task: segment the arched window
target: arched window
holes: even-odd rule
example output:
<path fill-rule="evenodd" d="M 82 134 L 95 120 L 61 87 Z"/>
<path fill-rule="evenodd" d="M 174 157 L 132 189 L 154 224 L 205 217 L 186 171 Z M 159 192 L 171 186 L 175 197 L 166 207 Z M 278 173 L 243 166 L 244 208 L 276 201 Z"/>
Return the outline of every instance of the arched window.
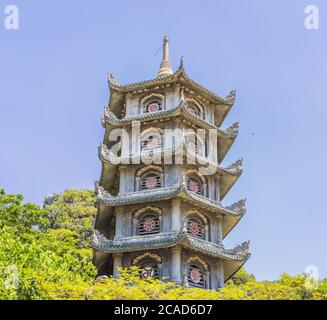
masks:
<path fill-rule="evenodd" d="M 160 133 L 156 132 L 150 132 L 142 137 L 141 142 L 141 151 L 148 151 L 161 148 L 163 144 L 162 141 L 162 137 Z"/>
<path fill-rule="evenodd" d="M 187 111 L 193 115 L 199 117 L 199 118 L 203 118 L 204 117 L 204 113 L 203 108 L 198 102 L 193 99 L 187 99 Z"/>
<path fill-rule="evenodd" d="M 188 274 L 188 283 L 190 287 L 201 288 L 205 288 L 205 273 L 204 268 L 197 263 L 192 262 L 192 263 L 189 264 L 188 269 L 187 276 Z"/>
<path fill-rule="evenodd" d="M 187 108 L 188 112 L 189 112 L 194 115 L 199 117 L 201 113 L 200 112 L 199 108 L 193 104 L 188 104 Z"/>
<path fill-rule="evenodd" d="M 160 233 L 160 221 L 159 216 L 157 213 L 153 212 L 147 212 L 139 218 L 137 226 L 137 234 L 140 235 L 144 235 L 155 234 Z"/>
<path fill-rule="evenodd" d="M 200 178 L 195 175 L 191 175 L 187 177 L 187 189 L 190 191 L 200 195 L 204 195 L 203 183 L 202 182 Z"/>
<path fill-rule="evenodd" d="M 141 99 L 140 103 L 142 108 L 143 108 L 143 113 L 150 113 L 159 111 L 163 110 L 164 100 L 164 95 L 158 94 L 152 94 L 149 96 L 147 96 Z"/>
<path fill-rule="evenodd" d="M 187 221 L 187 233 L 188 233 L 193 236 L 201 239 L 205 239 L 205 231 L 204 224 L 201 220 L 196 217 L 189 217 Z"/>
<path fill-rule="evenodd" d="M 198 173 L 198 171 L 194 169 L 193 169 L 186 171 L 186 189 L 196 194 L 204 196 L 207 196 L 207 183 L 205 177 Z"/>
<path fill-rule="evenodd" d="M 152 165 L 148 165 L 150 166 L 143 167 L 136 171 L 135 176 L 135 191 L 146 190 L 152 190 L 150 189 L 160 188 L 164 186 L 164 171 L 162 166 Z"/>

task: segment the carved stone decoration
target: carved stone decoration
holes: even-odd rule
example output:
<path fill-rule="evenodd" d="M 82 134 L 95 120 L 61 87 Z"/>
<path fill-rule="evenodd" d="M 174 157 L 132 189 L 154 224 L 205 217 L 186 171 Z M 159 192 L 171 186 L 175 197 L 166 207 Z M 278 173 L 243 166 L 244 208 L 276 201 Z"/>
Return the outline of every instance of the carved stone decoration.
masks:
<path fill-rule="evenodd" d="M 190 274 L 190 276 L 193 282 L 195 283 L 199 283 L 201 280 L 201 274 L 199 270 L 195 269 L 193 269 Z"/>
<path fill-rule="evenodd" d="M 233 137 L 236 137 L 238 135 L 239 129 L 239 122 L 235 122 L 237 123 L 232 124 L 230 127 L 225 130 L 225 133 Z"/>
<path fill-rule="evenodd" d="M 98 148 L 100 157 L 101 158 L 106 161 L 114 164 L 118 162 L 119 164 L 119 157 L 112 152 L 105 144 L 101 144 Z"/>
<path fill-rule="evenodd" d="M 154 177 L 148 177 L 145 182 L 146 186 L 148 189 L 152 189 L 156 187 L 157 185 L 157 179 Z"/>
<path fill-rule="evenodd" d="M 250 253 L 249 249 L 249 245 L 250 241 L 246 241 L 242 242 L 239 246 L 238 244 L 234 249 L 231 250 L 236 254 L 248 254 Z"/>
<path fill-rule="evenodd" d="M 102 234 L 96 229 L 94 229 L 93 236 L 93 243 L 100 247 L 105 245 L 109 240 Z"/>
<path fill-rule="evenodd" d="M 236 96 L 236 90 L 233 90 L 224 98 L 228 101 L 234 101 Z"/>
<path fill-rule="evenodd" d="M 117 83 L 117 82 L 113 75 L 110 73 L 108 76 L 108 80 L 113 83 Z"/>
<path fill-rule="evenodd" d="M 151 253 L 147 252 L 143 254 L 138 256 L 137 257 L 133 259 L 132 263 L 135 264 L 136 264 L 140 261 L 145 258 L 151 258 L 159 262 L 163 261 L 162 260 L 161 256 Z"/>
<path fill-rule="evenodd" d="M 150 231 L 154 230 L 154 229 L 156 226 L 156 222 L 152 219 L 146 219 L 144 222 L 144 228 L 146 231 Z"/>
<path fill-rule="evenodd" d="M 194 256 L 190 257 L 187 261 L 187 263 L 188 265 L 193 262 L 197 262 L 201 264 L 204 268 L 206 270 L 208 269 L 208 265 L 204 260 L 197 256 Z"/>
<path fill-rule="evenodd" d="M 227 207 L 225 208 L 232 211 L 242 214 L 246 213 L 246 199 L 242 199 L 238 201 Z"/>
<path fill-rule="evenodd" d="M 146 206 L 146 207 L 139 209 L 133 214 L 134 218 L 136 218 L 136 219 L 141 215 L 146 212 L 155 212 L 159 214 L 157 215 L 162 215 L 162 211 L 163 212 L 161 208 L 150 206 Z"/>
<path fill-rule="evenodd" d="M 199 224 L 197 224 L 193 222 L 191 224 L 190 222 L 189 228 L 192 235 L 196 236 L 200 233 L 200 229 L 198 225 Z"/>
<path fill-rule="evenodd" d="M 198 183 L 197 183 L 194 181 L 190 180 L 189 183 L 189 187 L 190 191 L 197 193 L 199 191 L 199 187 Z"/>
<path fill-rule="evenodd" d="M 159 110 L 160 108 L 159 104 L 157 103 L 152 103 L 147 106 L 149 112 L 155 112 Z"/>
<path fill-rule="evenodd" d="M 95 187 L 96 189 L 96 193 L 99 199 L 103 201 L 107 201 L 113 198 L 113 196 L 101 186 L 100 186 L 97 182 Z"/>
<path fill-rule="evenodd" d="M 234 174 L 236 175 L 240 175 L 242 173 L 243 169 L 243 159 L 239 159 L 241 160 L 238 160 L 233 163 L 229 166 L 224 169 L 228 171 L 229 171 L 229 172 Z"/>

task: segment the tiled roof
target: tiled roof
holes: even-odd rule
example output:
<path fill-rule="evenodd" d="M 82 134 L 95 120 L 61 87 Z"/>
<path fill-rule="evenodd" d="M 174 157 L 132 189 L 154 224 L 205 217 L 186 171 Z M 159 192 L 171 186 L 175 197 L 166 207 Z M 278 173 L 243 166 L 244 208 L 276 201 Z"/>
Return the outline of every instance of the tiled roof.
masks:
<path fill-rule="evenodd" d="M 128 92 L 139 89 L 143 87 L 164 85 L 170 83 L 183 80 L 184 81 L 195 89 L 201 92 L 209 97 L 213 100 L 215 100 L 220 103 L 231 106 L 235 100 L 235 91 L 232 91 L 224 98 L 218 95 L 190 78 L 185 71 L 184 67 L 180 67 L 174 74 L 167 76 L 154 79 L 147 80 L 134 83 L 126 84 L 124 85 L 117 82 L 111 74 L 108 78 L 110 88 L 114 90 L 119 90 L 124 92 Z"/>
<path fill-rule="evenodd" d="M 156 249 L 171 247 L 177 244 L 181 244 L 186 247 L 193 249 L 212 256 L 230 260 L 235 260 L 239 261 L 246 260 L 250 256 L 249 247 L 249 242 L 245 242 L 230 250 L 225 249 L 222 244 L 217 244 L 188 235 L 185 228 L 179 232 L 161 233 L 153 235 L 139 236 L 119 238 L 115 240 L 109 240 L 95 229 L 94 236 L 94 240 L 92 244 L 93 248 L 99 251 L 108 253 L 136 251 Z"/>
<path fill-rule="evenodd" d="M 228 207 L 223 207 L 219 202 L 197 194 L 187 190 L 185 179 L 181 184 L 175 187 L 161 188 L 150 190 L 146 190 L 135 192 L 120 194 L 116 196 L 113 196 L 102 187 L 97 185 L 97 192 L 98 200 L 108 206 L 118 206 L 150 202 L 170 199 L 178 196 L 191 203 L 196 204 L 212 212 L 219 214 L 239 216 L 246 214 L 245 200 L 241 200 Z"/>
<path fill-rule="evenodd" d="M 102 121 L 103 127 L 107 124 L 110 126 L 116 126 L 120 127 L 127 124 L 132 124 L 133 121 L 149 121 L 162 119 L 167 118 L 174 116 L 180 115 L 187 120 L 203 128 L 208 129 L 212 129 L 216 130 L 218 135 L 225 138 L 234 140 L 237 136 L 239 126 L 238 121 L 225 130 L 223 130 L 191 113 L 187 111 L 186 103 L 180 103 L 178 106 L 172 109 L 159 111 L 150 113 L 144 113 L 137 115 L 129 116 L 125 118 L 121 119 L 117 118 L 115 114 L 107 107 L 105 108 L 104 115 Z"/>
<path fill-rule="evenodd" d="M 218 163 L 214 163 L 207 158 L 197 154 L 188 149 L 185 139 L 183 139 L 182 143 L 176 147 L 158 148 L 151 151 L 138 153 L 139 154 L 131 154 L 125 157 L 118 157 L 108 149 L 108 148 L 105 144 L 101 144 L 98 149 L 99 155 L 100 160 L 106 163 L 115 165 L 116 164 L 127 164 L 148 163 L 144 160 L 150 160 L 160 155 L 163 158 L 168 154 L 174 155 L 183 152 L 184 157 L 189 156 L 197 163 L 204 167 L 211 167 L 216 168 L 216 172 L 222 175 L 233 176 L 238 177 L 243 173 L 243 168 L 242 159 L 236 161 L 227 167 L 225 168 L 221 167 Z"/>

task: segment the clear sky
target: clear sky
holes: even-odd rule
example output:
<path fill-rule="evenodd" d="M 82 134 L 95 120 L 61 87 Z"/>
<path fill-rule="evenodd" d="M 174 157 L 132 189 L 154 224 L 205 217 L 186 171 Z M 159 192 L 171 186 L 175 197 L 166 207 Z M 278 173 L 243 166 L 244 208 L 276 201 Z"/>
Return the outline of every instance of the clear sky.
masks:
<path fill-rule="evenodd" d="M 224 201 L 225 205 L 244 197 L 248 198 L 246 215 L 224 242 L 229 248 L 246 239 L 251 239 L 252 256 L 247 265 L 247 270 L 256 275 L 257 279 L 274 279 L 284 272 L 295 274 L 303 272 L 307 265 L 317 265 L 321 277 L 327 277 L 326 230 L 327 152 L 326 148 L 327 92 L 326 80 L 327 66 L 327 1 L 282 0 L 156 1 L 82 1 L 0 0 L 0 186 L 13 193 L 24 193 L 26 200 L 41 204 L 44 196 L 71 188 L 93 188 L 93 181 L 98 179 L 100 174 L 100 162 L 97 155 L 97 148 L 104 134 L 99 120 L 108 101 L 107 73 L 112 73 L 120 82 L 125 83 L 155 78 L 160 63 L 161 53 L 155 55 L 166 33 L 170 38 L 171 60 L 176 71 L 180 56 L 184 55 L 185 67 L 191 78 L 224 96 L 232 89 L 237 89 L 237 101 L 223 125 L 224 129 L 236 121 L 240 121 L 240 134 L 225 160 L 224 165 L 243 157 L 245 170 L 243 175 Z M 5 17 L 4 9 L 7 4 L 16 4 L 20 11 L 20 30 L 7 31 L 2 21 Z M 320 10 L 320 29 L 308 31 L 304 26 L 304 7 L 310 4 L 318 5 Z"/>

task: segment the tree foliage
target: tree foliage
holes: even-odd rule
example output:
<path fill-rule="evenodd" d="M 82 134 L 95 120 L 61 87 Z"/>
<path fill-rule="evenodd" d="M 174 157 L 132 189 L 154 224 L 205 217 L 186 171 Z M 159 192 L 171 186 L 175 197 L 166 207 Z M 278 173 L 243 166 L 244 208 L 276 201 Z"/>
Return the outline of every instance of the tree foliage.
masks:
<path fill-rule="evenodd" d="M 267 299 L 300 300 L 327 299 L 327 279 L 318 282 L 310 286 L 310 279 L 305 275 L 291 276 L 285 273 L 276 281 L 267 281 L 257 282 L 254 277 L 242 269 L 227 282 L 225 287 L 219 291 L 195 289 L 179 286 L 172 282 L 153 279 L 140 279 L 138 268 L 120 269 L 120 279 L 109 278 L 95 281 L 95 269 L 91 262 L 92 253 L 90 246 L 92 231 L 92 224 L 96 213 L 94 193 L 88 190 L 70 190 L 46 198 L 43 208 L 35 204 L 23 203 L 23 195 L 6 194 L 4 190 L 0 190 L 0 299 L 131 299 L 154 300 L 166 299 L 171 300 L 189 299 L 220 300 L 239 300 Z"/>

